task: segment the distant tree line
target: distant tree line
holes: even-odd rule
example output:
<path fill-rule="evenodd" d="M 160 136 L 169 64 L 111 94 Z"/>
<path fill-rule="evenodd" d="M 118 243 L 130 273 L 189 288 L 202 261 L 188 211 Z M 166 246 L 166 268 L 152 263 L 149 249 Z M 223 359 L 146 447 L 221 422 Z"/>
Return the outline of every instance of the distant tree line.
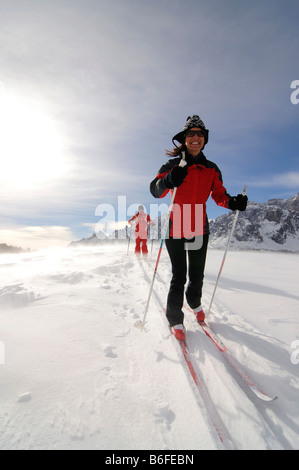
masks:
<path fill-rule="evenodd" d="M 31 251 L 28 249 L 26 250 L 19 247 L 12 246 L 8 245 L 5 243 L 0 243 L 0 254 L 15 253 L 19 253 Z"/>

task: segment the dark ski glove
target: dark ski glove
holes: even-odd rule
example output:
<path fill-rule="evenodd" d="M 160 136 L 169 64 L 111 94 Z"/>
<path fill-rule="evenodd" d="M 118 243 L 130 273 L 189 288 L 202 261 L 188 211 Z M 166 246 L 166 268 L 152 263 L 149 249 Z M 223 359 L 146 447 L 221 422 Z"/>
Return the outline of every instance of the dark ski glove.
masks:
<path fill-rule="evenodd" d="M 183 182 L 188 172 L 188 167 L 187 165 L 183 167 L 177 166 L 176 166 L 166 175 L 165 180 L 165 184 L 169 189 L 173 189 L 175 187 L 179 187 Z"/>
<path fill-rule="evenodd" d="M 245 210 L 247 206 L 248 198 L 246 195 L 238 194 L 239 195 L 230 198 L 228 202 L 228 205 L 229 209 L 234 210 L 245 211 Z"/>

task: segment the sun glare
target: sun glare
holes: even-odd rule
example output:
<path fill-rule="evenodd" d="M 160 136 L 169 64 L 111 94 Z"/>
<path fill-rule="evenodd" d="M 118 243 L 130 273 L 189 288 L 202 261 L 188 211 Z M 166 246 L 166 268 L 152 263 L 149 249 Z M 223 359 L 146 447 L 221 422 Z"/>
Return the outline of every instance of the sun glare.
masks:
<path fill-rule="evenodd" d="M 62 140 L 53 120 L 49 117 L 36 105 L 25 101 L 7 98 L 0 101 L 0 160 L 1 164 L 0 169 L 0 177 L 2 188 L 4 184 L 7 189 L 33 189 L 52 179 L 58 178 L 64 174 L 66 170 L 66 163 L 63 154 L 63 149 Z"/>

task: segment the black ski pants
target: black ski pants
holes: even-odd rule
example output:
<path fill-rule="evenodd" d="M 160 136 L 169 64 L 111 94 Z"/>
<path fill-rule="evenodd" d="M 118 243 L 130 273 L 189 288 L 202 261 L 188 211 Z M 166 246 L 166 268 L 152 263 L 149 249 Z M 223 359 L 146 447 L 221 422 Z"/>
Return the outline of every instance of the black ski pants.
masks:
<path fill-rule="evenodd" d="M 200 237 L 197 237 L 191 241 L 184 239 L 169 238 L 165 240 L 167 249 L 169 254 L 172 266 L 172 276 L 167 301 L 166 315 L 169 322 L 170 326 L 183 323 L 184 315 L 182 309 L 184 301 L 184 292 L 188 273 L 188 283 L 186 291 L 186 299 L 190 307 L 194 309 L 201 305 L 202 290 L 206 257 L 209 235 L 206 234 Z"/>

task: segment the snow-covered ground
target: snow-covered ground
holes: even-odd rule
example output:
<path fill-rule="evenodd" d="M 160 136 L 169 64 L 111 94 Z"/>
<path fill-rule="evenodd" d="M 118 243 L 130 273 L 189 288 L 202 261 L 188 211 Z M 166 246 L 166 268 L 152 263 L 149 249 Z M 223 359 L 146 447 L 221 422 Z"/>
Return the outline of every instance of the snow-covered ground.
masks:
<path fill-rule="evenodd" d="M 34 449 L 173 450 L 222 449 L 202 399 L 193 383 L 185 366 L 176 340 L 169 334 L 163 313 L 170 279 L 170 268 L 167 253 L 163 251 L 144 333 L 134 327 L 134 323 L 143 316 L 156 259 L 158 246 L 154 247 L 153 255 L 147 260 L 137 261 L 133 252 L 126 254 L 126 244 L 115 244 L 93 247 L 76 247 L 0 257 L 0 449 Z M 269 394 L 278 395 L 278 400 L 266 405 L 252 394 L 224 360 L 213 344 L 199 329 L 190 313 L 186 312 L 185 320 L 191 354 L 207 385 L 210 395 L 229 434 L 237 449 L 299 449 L 299 329 L 298 254 L 249 251 L 231 251 L 228 255 L 208 322 L 241 363 Z M 207 261 L 203 306 L 208 307 L 224 252 L 210 249 Z"/>

